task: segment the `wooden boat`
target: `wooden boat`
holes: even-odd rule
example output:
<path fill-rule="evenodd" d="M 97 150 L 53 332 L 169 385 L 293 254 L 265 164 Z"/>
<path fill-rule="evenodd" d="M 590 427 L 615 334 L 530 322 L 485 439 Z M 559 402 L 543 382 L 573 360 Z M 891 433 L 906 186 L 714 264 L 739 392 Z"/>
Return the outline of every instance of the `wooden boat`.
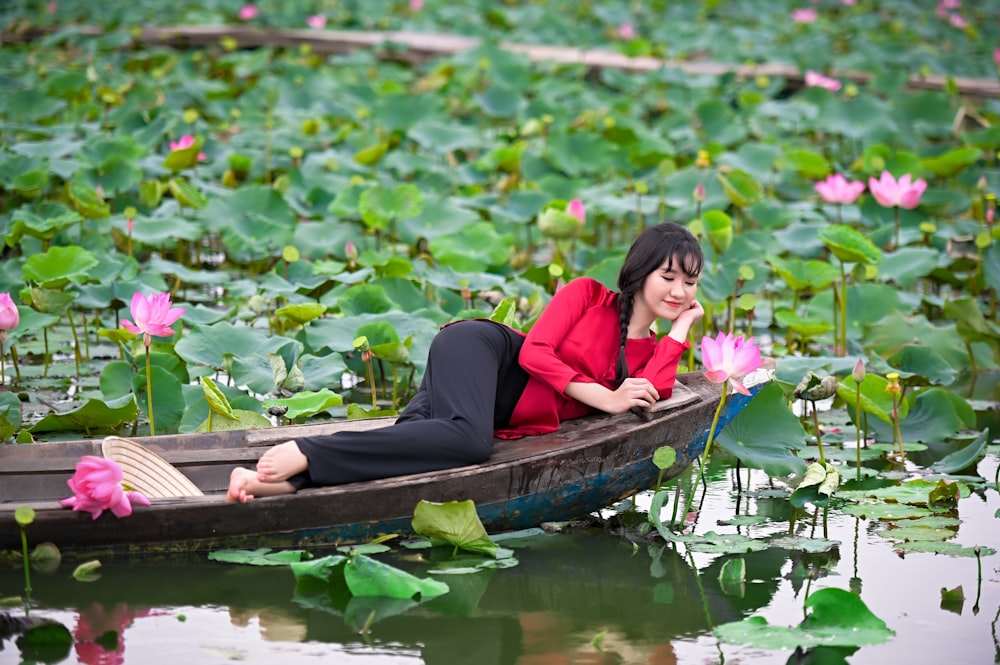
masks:
<path fill-rule="evenodd" d="M 256 499 L 245 504 L 225 501 L 229 475 L 234 466 L 252 466 L 266 447 L 288 439 L 346 429 L 385 426 L 393 420 L 346 421 L 264 429 L 135 438 L 187 476 L 205 495 L 152 499 L 151 507 L 136 506 L 132 516 L 120 519 L 107 512 L 94 521 L 89 513 L 72 511 L 57 502 L 71 495 L 66 483 L 82 455 L 101 455 L 102 443 L 99 439 L 0 446 L 0 550 L 22 547 L 13 511 L 24 504 L 35 509 L 35 519 L 27 528 L 29 543 L 53 542 L 65 553 L 158 553 L 233 548 L 326 546 L 367 541 L 386 533 L 408 534 L 414 507 L 421 501 L 473 500 L 485 528 L 492 533 L 581 517 L 655 484 L 659 471 L 650 458 L 656 449 L 667 444 L 677 452 L 676 463 L 664 473 L 665 480 L 677 476 L 703 451 L 719 397 L 719 385 L 706 380 L 700 373 L 680 374 L 672 397 L 655 405 L 649 421 L 627 414 L 590 416 L 565 422 L 554 434 L 496 443 L 492 457 L 484 464 L 330 487 L 305 489 L 296 494 Z M 730 398 L 716 428 L 722 428 L 751 398 L 736 394 Z M 759 371 L 748 387 L 755 393 L 771 376 Z"/>

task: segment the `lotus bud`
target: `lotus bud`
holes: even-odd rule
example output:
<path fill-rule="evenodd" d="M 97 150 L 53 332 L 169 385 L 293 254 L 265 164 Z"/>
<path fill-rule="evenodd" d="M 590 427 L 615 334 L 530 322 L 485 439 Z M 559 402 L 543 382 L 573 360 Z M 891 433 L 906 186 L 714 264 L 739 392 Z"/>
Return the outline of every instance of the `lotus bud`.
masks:
<path fill-rule="evenodd" d="M 703 183 L 699 182 L 696 186 L 693 193 L 693 197 L 696 202 L 700 203 L 704 201 L 706 197 L 706 191 L 705 187 Z"/>
<path fill-rule="evenodd" d="M 567 213 L 577 219 L 581 225 L 584 223 L 586 218 L 584 205 L 580 199 L 573 199 L 568 204 L 567 209 Z"/>
<path fill-rule="evenodd" d="M 853 369 L 852 373 L 852 377 L 855 382 L 859 384 L 863 382 L 866 376 L 866 372 L 864 364 L 863 359 L 859 359 Z"/>
<path fill-rule="evenodd" d="M 355 245 L 352 241 L 347 241 L 345 248 L 345 254 L 347 259 L 350 264 L 354 264 L 357 259 L 359 255 L 358 250 Z"/>

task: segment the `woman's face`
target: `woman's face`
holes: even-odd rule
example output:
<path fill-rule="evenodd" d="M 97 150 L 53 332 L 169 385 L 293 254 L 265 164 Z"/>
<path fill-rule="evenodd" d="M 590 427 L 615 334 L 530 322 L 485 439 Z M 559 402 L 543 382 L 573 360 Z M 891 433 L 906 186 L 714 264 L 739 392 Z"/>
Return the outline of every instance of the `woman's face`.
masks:
<path fill-rule="evenodd" d="M 681 261 L 668 259 L 665 263 L 646 277 L 641 290 L 636 296 L 635 308 L 646 310 L 655 317 L 673 320 L 690 307 L 696 297 L 697 285 L 700 276 L 692 278 L 684 272 Z"/>

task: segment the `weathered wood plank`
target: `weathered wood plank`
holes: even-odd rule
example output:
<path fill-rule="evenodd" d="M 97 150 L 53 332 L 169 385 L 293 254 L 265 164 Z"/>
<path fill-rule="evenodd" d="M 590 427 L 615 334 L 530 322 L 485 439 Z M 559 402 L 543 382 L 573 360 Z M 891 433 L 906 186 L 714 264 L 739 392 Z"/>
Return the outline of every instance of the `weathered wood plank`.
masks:
<path fill-rule="evenodd" d="M 406 31 L 369 32 L 359 31 L 274 29 L 264 30 L 235 25 L 178 25 L 144 28 L 133 37 L 132 44 L 139 46 L 167 46 L 175 48 L 205 47 L 217 44 L 224 38 L 231 40 L 240 48 L 282 47 L 295 48 L 307 45 L 315 52 L 322 54 L 339 54 L 361 49 L 376 49 L 382 59 L 414 63 L 467 51 L 480 45 L 480 39 L 442 33 L 422 33 Z M 693 75 L 718 76 L 729 72 L 746 80 L 760 75 L 785 79 L 789 88 L 796 89 L 804 86 L 804 72 L 796 67 L 779 63 L 737 64 L 627 56 L 607 49 L 537 45 L 502 42 L 501 47 L 512 52 L 522 53 L 533 61 L 583 65 L 592 68 L 609 68 L 638 72 L 651 72 L 666 68 L 681 70 Z M 1000 97 L 1000 80 L 934 75 L 910 75 L 906 86 L 912 90 L 943 90 L 952 85 L 963 96 L 982 99 Z M 24 30 L 3 33 L 0 42 L 10 44 L 27 43 L 49 34 L 51 29 L 32 27 Z M 861 84 L 869 82 L 873 75 L 864 71 L 833 69 L 829 75 Z M 103 34 L 103 29 L 96 26 L 77 26 L 79 35 L 92 36 Z"/>

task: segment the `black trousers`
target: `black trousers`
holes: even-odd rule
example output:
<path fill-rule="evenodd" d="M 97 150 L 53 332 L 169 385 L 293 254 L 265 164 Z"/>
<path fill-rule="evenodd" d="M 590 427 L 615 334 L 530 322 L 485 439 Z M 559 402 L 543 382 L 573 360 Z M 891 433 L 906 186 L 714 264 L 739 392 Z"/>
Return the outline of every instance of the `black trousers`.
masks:
<path fill-rule="evenodd" d="M 518 354 L 524 337 L 507 327 L 487 320 L 469 320 L 453 324 L 440 330 L 432 342 L 425 372 L 420 388 L 393 425 L 377 429 L 294 439 L 308 461 L 308 470 L 290 479 L 296 487 L 331 485 L 451 468 L 483 462 L 490 456 L 494 439 L 494 431 L 507 425 L 529 377 L 518 363 Z"/>

